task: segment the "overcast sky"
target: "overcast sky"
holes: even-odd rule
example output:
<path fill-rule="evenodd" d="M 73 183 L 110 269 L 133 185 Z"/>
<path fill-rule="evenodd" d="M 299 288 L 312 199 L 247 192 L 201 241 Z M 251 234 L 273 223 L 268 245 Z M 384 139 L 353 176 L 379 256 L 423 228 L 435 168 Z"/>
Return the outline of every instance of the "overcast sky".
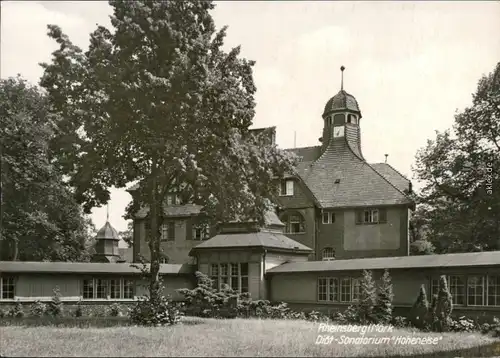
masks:
<path fill-rule="evenodd" d="M 346 66 L 344 88 L 356 97 L 363 115 L 361 123 L 363 153 L 369 162 L 383 162 L 385 153 L 389 153 L 388 162 L 410 178 L 416 152 L 434 137 L 434 131 L 451 128 L 455 112 L 471 104 L 471 96 L 481 75 L 491 72 L 500 58 L 500 2 L 422 2 L 361 2 L 285 2 L 226 2 L 219 2 L 213 13 L 217 27 L 229 26 L 226 44 L 231 47 L 242 45 L 242 56 L 256 61 L 254 75 L 258 91 L 256 96 L 257 106 L 254 127 L 277 126 L 277 143 L 283 148 L 294 147 L 294 132 L 297 147 L 318 145 L 323 125 L 321 115 L 326 101 L 340 90 L 340 65 Z M 1 78 L 19 74 L 33 83 L 37 83 L 42 73 L 38 63 L 49 61 L 56 46 L 46 35 L 46 24 L 58 24 L 76 45 L 86 49 L 90 32 L 95 29 L 96 24 L 110 26 L 109 16 L 112 10 L 106 2 L 27 2 L 1 1 Z M 120 231 L 127 227 L 122 216 L 131 196 L 122 190 L 113 190 L 110 205 L 110 222 Z M 94 209 L 92 217 L 98 229 L 106 222 L 106 211 L 104 207 Z"/>

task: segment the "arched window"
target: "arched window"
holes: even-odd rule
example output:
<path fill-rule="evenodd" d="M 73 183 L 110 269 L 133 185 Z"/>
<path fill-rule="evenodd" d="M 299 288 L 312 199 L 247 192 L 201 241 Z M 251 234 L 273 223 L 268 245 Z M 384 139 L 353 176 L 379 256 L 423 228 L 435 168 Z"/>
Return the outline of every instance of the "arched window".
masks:
<path fill-rule="evenodd" d="M 285 233 L 292 234 L 306 233 L 305 232 L 305 222 L 303 217 L 300 213 L 296 212 L 289 212 L 291 213 L 286 213 L 281 216 L 280 218 L 283 223 L 284 223 L 285 227 Z"/>
<path fill-rule="evenodd" d="M 330 247 L 327 247 L 322 250 L 322 260 L 325 261 L 335 260 L 335 251 L 334 249 Z"/>

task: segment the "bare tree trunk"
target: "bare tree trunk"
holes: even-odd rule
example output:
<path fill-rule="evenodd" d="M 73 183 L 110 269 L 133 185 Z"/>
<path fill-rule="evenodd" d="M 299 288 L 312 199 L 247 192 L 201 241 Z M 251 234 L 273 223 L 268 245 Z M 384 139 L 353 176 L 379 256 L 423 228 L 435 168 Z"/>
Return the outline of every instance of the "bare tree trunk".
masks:
<path fill-rule="evenodd" d="M 160 232 L 158 222 L 158 215 L 159 217 L 158 207 L 162 207 L 161 203 L 158 203 L 158 197 L 156 161 L 153 159 L 152 172 L 151 189 L 150 204 L 149 202 L 150 209 L 151 231 L 151 236 L 149 242 L 149 246 L 151 255 L 150 270 L 150 282 L 149 284 L 150 298 L 152 302 L 156 302 L 160 296 L 159 288 L 159 272 L 160 266 L 159 262 L 160 246 Z"/>

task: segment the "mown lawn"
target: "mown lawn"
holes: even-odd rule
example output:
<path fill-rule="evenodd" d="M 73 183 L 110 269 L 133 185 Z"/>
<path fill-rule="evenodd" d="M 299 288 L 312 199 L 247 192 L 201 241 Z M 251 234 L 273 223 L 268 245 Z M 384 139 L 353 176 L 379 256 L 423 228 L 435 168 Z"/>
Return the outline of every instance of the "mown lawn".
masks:
<path fill-rule="evenodd" d="M 387 337 L 396 336 L 419 337 L 442 337 L 436 345 L 403 345 L 392 342 L 379 344 L 343 344 L 333 342 L 325 345 L 316 344 L 319 335 L 360 337 L 360 333 L 318 333 L 319 323 L 300 321 L 278 321 L 251 319 L 220 320 L 185 318 L 182 324 L 172 327 L 153 328 L 135 327 L 83 328 L 35 327 L 12 326 L 0 327 L 0 353 L 5 357 L 21 356 L 25 357 L 32 356 L 98 357 L 109 356 L 120 357 L 161 356 L 300 356 L 332 357 L 337 356 L 347 357 L 426 356 L 485 356 L 500 355 L 500 344 L 498 340 L 478 334 L 460 333 L 425 333 L 402 329 L 387 333 L 376 332 L 366 333 L 364 337 Z"/>

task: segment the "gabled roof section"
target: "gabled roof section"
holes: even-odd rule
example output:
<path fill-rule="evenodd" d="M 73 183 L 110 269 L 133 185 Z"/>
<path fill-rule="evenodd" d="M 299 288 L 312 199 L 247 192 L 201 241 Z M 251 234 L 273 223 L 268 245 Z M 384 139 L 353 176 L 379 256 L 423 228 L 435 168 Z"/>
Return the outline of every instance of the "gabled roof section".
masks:
<path fill-rule="evenodd" d="M 356 259 L 344 260 L 322 261 L 294 262 L 286 263 L 268 270 L 266 273 L 319 272 L 332 271 L 349 271 L 385 269 L 408 269 L 448 267 L 466 267 L 495 266 L 500 267 L 500 251 L 492 251 L 490 252 L 464 253 L 435 255 L 409 256 Z"/>
<path fill-rule="evenodd" d="M 258 247 L 272 249 L 279 251 L 291 251 L 307 253 L 312 252 L 312 249 L 300 243 L 295 241 L 280 233 L 265 231 L 263 230 L 258 232 L 246 233 L 222 234 L 217 235 L 193 248 L 191 252 L 206 249 L 227 249 L 232 248 L 236 249 L 241 248 Z"/>
<path fill-rule="evenodd" d="M 401 191 L 409 190 L 410 186 L 410 180 L 390 165 L 386 163 L 376 163 L 374 164 L 370 164 L 375 170 L 383 176 L 397 188 Z"/>
<path fill-rule="evenodd" d="M 412 201 L 402 192 L 374 169 L 347 145 L 346 141 L 337 140 L 331 142 L 318 159 L 301 167 L 299 173 L 308 187 L 317 199 L 322 208 L 336 208 L 393 205 L 411 205 Z"/>

